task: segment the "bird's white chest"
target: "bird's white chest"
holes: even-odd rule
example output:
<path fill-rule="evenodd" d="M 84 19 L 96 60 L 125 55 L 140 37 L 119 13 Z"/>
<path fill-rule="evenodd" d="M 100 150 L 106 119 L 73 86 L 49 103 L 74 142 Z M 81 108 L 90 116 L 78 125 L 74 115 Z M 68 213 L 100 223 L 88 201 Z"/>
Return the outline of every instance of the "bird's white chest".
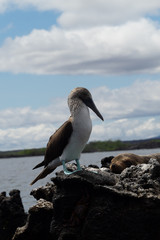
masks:
<path fill-rule="evenodd" d="M 84 148 L 90 136 L 92 128 L 92 123 L 90 118 L 89 111 L 87 107 L 85 107 L 80 110 L 73 119 L 72 125 L 73 127 L 73 131 L 71 136 L 69 142 L 63 152 L 62 157 L 61 155 L 61 160 L 71 161 L 72 160 L 81 158 L 80 157 L 80 155 Z"/>
<path fill-rule="evenodd" d="M 80 142 L 84 142 L 88 141 L 88 139 L 90 135 L 92 128 L 92 123 L 90 117 L 88 108 L 83 108 L 80 112 L 74 119 L 72 124 L 73 126 L 73 134 Z"/>

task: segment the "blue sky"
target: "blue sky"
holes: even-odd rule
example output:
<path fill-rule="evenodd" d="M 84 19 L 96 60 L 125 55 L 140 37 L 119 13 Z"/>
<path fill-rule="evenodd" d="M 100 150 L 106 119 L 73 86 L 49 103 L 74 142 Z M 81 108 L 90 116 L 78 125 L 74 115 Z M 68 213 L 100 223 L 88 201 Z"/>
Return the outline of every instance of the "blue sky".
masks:
<path fill-rule="evenodd" d="M 83 86 L 90 90 L 100 111 L 106 120 L 102 123 L 92 112 L 93 128 L 90 140 L 126 139 L 141 139 L 160 135 L 160 112 L 159 108 L 160 100 L 159 90 L 160 86 L 160 15 L 160 4 L 157 0 L 150 2 L 142 0 L 135 2 L 126 0 L 122 2 L 112 1 L 94 1 L 84 0 L 70 1 L 58 0 L 34 1 L 26 0 L 22 1 L 18 0 L 14 1 L 6 0 L 0 2 L 0 112 L 0 150 L 46 146 L 49 136 L 68 118 L 69 113 L 66 101 L 70 91 L 77 86 Z"/>
<path fill-rule="evenodd" d="M 120 76 L 117 82 L 117 77 L 113 76 L 94 76 L 84 75 L 80 76 L 80 75 L 73 76 L 55 75 L 57 76 L 52 75 L 46 76 L 42 75 L 18 74 L 3 73 L 1 74 L 3 81 L 1 81 L 0 98 L 1 106 L 0 104 L 0 109 L 3 109 L 17 107 L 32 106 L 32 108 L 36 108 L 42 106 L 47 106 L 52 100 L 52 98 L 65 97 L 67 98 L 70 91 L 77 86 L 81 86 L 85 87 L 89 89 L 96 88 L 100 86 L 106 86 L 110 88 L 110 89 L 119 88 L 126 86 L 130 86 L 135 80 L 139 78 L 138 76 Z M 157 79 L 155 75 L 153 79 Z"/>
<path fill-rule="evenodd" d="M 0 39 L 1 45 L 7 37 L 9 37 L 13 38 L 17 36 L 21 36 L 29 34 L 33 29 L 49 29 L 53 24 L 57 24 L 56 20 L 59 15 L 59 13 L 55 11 L 47 11 L 41 12 L 37 11 L 32 8 L 31 9 L 21 10 L 15 9 L 11 9 L 0 15 L 0 26 L 1 32 Z"/>

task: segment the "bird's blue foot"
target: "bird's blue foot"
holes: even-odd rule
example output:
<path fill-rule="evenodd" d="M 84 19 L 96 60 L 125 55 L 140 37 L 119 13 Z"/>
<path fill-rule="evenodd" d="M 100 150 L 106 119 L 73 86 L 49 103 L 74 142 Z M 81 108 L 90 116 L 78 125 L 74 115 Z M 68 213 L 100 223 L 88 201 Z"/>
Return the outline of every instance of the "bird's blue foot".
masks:
<path fill-rule="evenodd" d="M 80 164 L 78 159 L 76 159 L 77 167 L 77 169 L 76 170 L 72 172 L 67 169 L 65 163 L 65 162 L 63 159 L 62 161 L 64 173 L 67 175 L 70 175 L 74 173 L 82 170 L 82 167 L 81 169 Z"/>

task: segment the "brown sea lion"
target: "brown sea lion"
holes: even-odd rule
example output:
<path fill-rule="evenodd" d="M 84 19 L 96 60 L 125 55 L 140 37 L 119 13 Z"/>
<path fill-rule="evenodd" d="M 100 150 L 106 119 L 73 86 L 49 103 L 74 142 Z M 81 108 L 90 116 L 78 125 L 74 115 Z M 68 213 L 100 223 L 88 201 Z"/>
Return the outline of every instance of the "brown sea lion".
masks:
<path fill-rule="evenodd" d="M 122 153 L 113 158 L 111 162 L 110 167 L 111 171 L 115 173 L 120 173 L 126 168 L 132 166 L 130 165 L 135 165 L 144 163 L 148 163 L 148 161 L 152 158 L 157 159 L 160 164 L 160 153 L 153 154 L 147 155 L 138 155 L 130 153 Z"/>

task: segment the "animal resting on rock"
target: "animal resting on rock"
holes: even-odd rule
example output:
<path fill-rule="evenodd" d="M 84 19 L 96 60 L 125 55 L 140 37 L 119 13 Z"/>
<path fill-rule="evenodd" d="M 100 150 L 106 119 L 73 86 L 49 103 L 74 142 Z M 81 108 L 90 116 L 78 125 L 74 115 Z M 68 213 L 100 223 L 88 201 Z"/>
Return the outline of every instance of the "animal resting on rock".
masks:
<path fill-rule="evenodd" d="M 147 155 L 138 155 L 131 153 L 123 153 L 118 155 L 111 160 L 110 168 L 112 172 L 116 173 L 120 173 L 126 168 L 131 166 L 132 165 L 136 165 L 146 163 L 152 158 L 156 159 L 160 164 L 160 153 L 153 154 Z"/>

